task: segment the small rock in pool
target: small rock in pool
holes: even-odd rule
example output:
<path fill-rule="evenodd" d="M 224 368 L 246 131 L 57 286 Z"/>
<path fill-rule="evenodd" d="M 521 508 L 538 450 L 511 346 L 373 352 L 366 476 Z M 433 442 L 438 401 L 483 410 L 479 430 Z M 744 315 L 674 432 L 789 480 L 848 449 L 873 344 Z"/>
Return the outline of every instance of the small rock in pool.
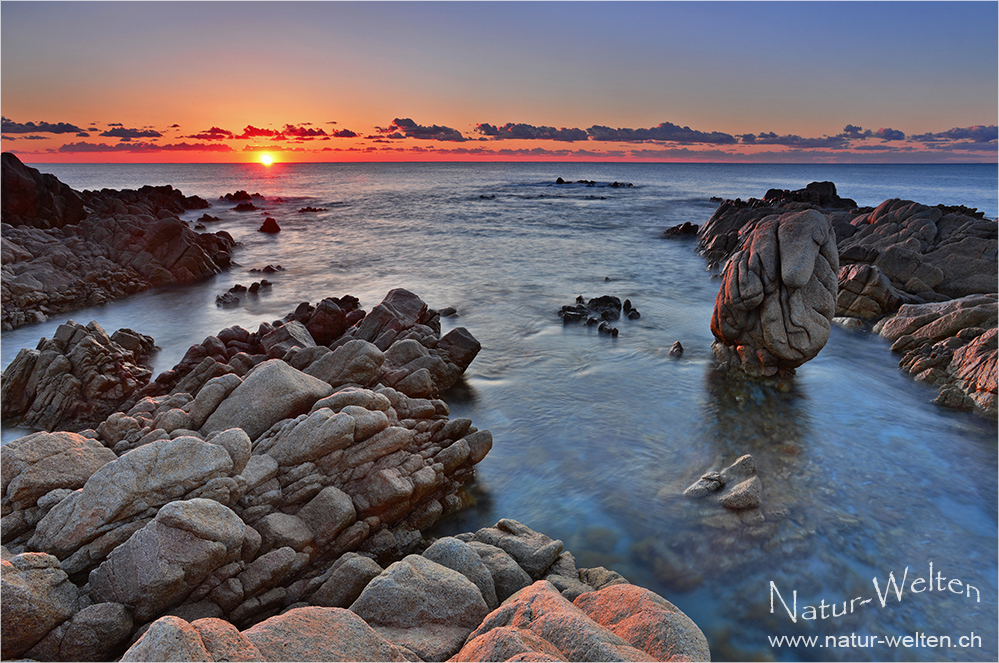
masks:
<path fill-rule="evenodd" d="M 259 210 L 253 203 L 245 202 L 237 204 L 234 208 L 233 207 L 234 211 L 241 212 Z"/>
<path fill-rule="evenodd" d="M 682 345 L 678 340 L 673 345 L 668 353 L 670 357 L 678 358 L 682 356 L 684 349 Z"/>
<path fill-rule="evenodd" d="M 239 293 L 247 291 L 247 287 L 240 284 L 236 284 L 228 290 L 231 293 Z"/>
<path fill-rule="evenodd" d="M 440 309 L 438 312 L 441 317 L 452 317 L 457 316 L 457 311 L 455 307 L 449 307 L 451 306 Z"/>
<path fill-rule="evenodd" d="M 612 327 L 608 322 L 604 321 L 599 324 L 598 328 L 598 332 L 610 335 L 610 336 L 614 337 L 618 336 L 619 332 L 617 328 Z"/>
<path fill-rule="evenodd" d="M 259 232 L 270 233 L 277 233 L 281 230 L 277 223 L 275 219 L 271 217 L 267 217 L 262 225 L 258 230 Z"/>
<path fill-rule="evenodd" d="M 228 292 L 216 297 L 216 305 L 221 308 L 225 308 L 235 306 L 237 306 L 240 302 L 239 298 L 230 292 Z"/>
<path fill-rule="evenodd" d="M 640 312 L 636 309 L 633 308 L 627 312 L 628 319 L 632 320 L 639 319 L 641 316 Z"/>

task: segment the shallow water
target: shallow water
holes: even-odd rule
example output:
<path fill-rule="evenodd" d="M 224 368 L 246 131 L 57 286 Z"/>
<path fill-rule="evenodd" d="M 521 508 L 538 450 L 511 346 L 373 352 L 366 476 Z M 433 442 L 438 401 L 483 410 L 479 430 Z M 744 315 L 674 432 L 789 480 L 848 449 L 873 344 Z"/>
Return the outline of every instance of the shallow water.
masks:
<path fill-rule="evenodd" d="M 732 383 L 711 370 L 709 319 L 719 284 L 689 241 L 661 241 L 659 232 L 684 220 L 703 224 L 715 208 L 709 197 L 759 197 L 770 187 L 798 188 L 814 180 L 833 180 L 842 195 L 873 206 L 890 197 L 968 205 L 997 214 L 995 166 L 745 166 L 645 164 L 305 164 L 271 166 L 43 166 L 77 189 L 168 183 L 216 202 L 223 193 L 244 189 L 288 201 L 263 207 L 283 228 L 276 236 L 255 232 L 265 213 L 236 213 L 218 202 L 209 213 L 223 218 L 208 230 L 225 229 L 241 242 L 234 269 L 200 285 L 154 291 L 2 335 L 2 365 L 67 319 L 99 322 L 109 331 L 126 326 L 154 336 L 161 349 L 154 361 L 157 373 L 177 363 L 190 344 L 235 323 L 250 329 L 292 311 L 300 301 L 352 293 L 368 311 L 393 287 L 407 287 L 434 307 L 456 306 L 460 317 L 443 320 L 444 327 L 466 326 L 484 346 L 459 389 L 448 395 L 452 416 L 466 416 L 494 434 L 494 449 L 478 467 L 474 506 L 437 526 L 436 534 L 468 531 L 508 516 L 563 540 L 582 566 L 605 565 L 662 594 L 694 618 L 708 636 L 716 661 L 771 657 L 783 660 L 961 660 L 997 657 L 997 430 L 995 422 L 929 405 L 936 393 L 901 374 L 886 342 L 870 335 L 835 329 L 825 350 L 800 370 L 789 393 Z M 682 498 L 681 491 L 708 469 L 717 469 L 750 452 L 759 466 L 766 508 L 777 513 L 761 527 L 734 526 L 718 509 Z M 771 647 L 768 635 L 911 635 L 915 632 L 956 638 L 974 632 L 982 641 L 977 648 Z M 613 340 L 585 327 L 563 326 L 555 314 L 561 306 L 605 293 L 631 299 L 643 317 L 616 323 L 621 335 Z M 947 578 L 976 586 L 982 602 L 945 591 L 904 594 L 879 605 L 871 579 L 926 574 L 929 562 Z M 860 596 L 874 601 L 842 617 L 793 622 L 780 605 L 770 612 L 771 580 L 788 603 L 796 590 L 799 604 L 838 603 Z M 217 309 L 213 298 L 233 285 L 260 279 L 247 270 L 280 263 L 286 271 L 266 277 L 276 285 L 234 309 Z M 633 188 L 552 184 L 557 179 L 632 182 Z M 666 354 L 676 339 L 687 349 L 679 361 Z M 329 208 L 318 214 L 297 214 L 304 205 Z"/>

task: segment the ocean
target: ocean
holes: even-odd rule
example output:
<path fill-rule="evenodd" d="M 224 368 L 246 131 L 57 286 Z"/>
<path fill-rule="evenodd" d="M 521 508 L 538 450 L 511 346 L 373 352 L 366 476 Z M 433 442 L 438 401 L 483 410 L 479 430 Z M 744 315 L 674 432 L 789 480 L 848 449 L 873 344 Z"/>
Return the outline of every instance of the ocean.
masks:
<path fill-rule="evenodd" d="M 999 214 L 996 165 L 770 165 L 557 163 L 409 163 L 391 164 L 36 165 L 78 190 L 168 184 L 211 201 L 214 208 L 185 214 L 191 221 L 206 212 L 222 218 L 207 230 L 227 230 L 240 242 L 232 269 L 200 285 L 156 290 L 2 334 L 1 366 L 67 320 L 97 321 L 110 332 L 125 326 L 153 336 L 161 349 L 154 358 L 156 374 L 173 366 L 193 343 L 236 323 L 250 329 L 293 311 L 299 302 L 352 294 L 370 311 L 392 287 L 409 288 L 436 309 L 454 305 L 459 316 L 442 320 L 444 331 L 464 325 L 483 344 L 461 387 L 447 395 L 452 414 L 493 432 L 494 449 L 478 466 L 470 508 L 438 524 L 434 536 L 473 530 L 511 517 L 564 542 L 581 567 L 604 565 L 661 594 L 691 616 L 707 635 L 715 660 L 995 660 L 997 647 L 997 422 L 933 406 L 936 392 L 901 373 L 886 341 L 870 334 L 835 328 L 823 352 L 799 369 L 790 394 L 733 385 L 712 371 L 710 317 L 720 282 L 688 240 L 660 240 L 662 230 L 682 222 L 705 223 L 717 206 L 710 198 L 761 197 L 770 188 L 797 189 L 813 181 L 834 181 L 839 194 L 871 207 L 891 198 L 977 207 L 993 219 Z M 762 529 L 739 528 L 682 495 L 683 488 L 747 452 L 755 457 L 771 517 Z M 594 328 L 562 324 L 556 313 L 579 295 L 629 298 L 642 318 L 619 321 L 617 338 L 599 335 Z M 258 279 L 249 269 L 280 264 L 285 270 L 267 277 L 275 286 L 229 310 L 215 307 L 215 296 Z M 285 201 L 262 205 L 264 212 L 236 213 L 218 197 L 240 189 Z M 907 643 L 890 640 L 916 634 L 951 638 L 950 646 Z M 911 581 L 927 577 L 930 562 L 944 581 L 921 593 Z M 256 232 L 266 213 L 283 229 L 276 236 Z M 680 361 L 667 356 L 675 340 L 686 348 Z M 778 641 L 781 636 L 815 636 L 819 640 Z M 888 593 L 889 575 L 906 591 Z M 5 442 L 24 431 L 4 430 Z M 306 205 L 326 210 L 299 214 Z M 875 637 L 863 648 L 855 638 Z"/>

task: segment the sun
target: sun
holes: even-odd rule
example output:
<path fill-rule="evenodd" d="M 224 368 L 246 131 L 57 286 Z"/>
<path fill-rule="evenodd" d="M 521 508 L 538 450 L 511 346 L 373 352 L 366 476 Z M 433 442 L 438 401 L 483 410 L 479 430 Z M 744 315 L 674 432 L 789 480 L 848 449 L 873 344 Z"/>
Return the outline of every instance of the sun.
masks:
<path fill-rule="evenodd" d="M 270 166 L 274 161 L 273 155 L 266 153 L 260 155 L 259 160 L 261 164 Z"/>

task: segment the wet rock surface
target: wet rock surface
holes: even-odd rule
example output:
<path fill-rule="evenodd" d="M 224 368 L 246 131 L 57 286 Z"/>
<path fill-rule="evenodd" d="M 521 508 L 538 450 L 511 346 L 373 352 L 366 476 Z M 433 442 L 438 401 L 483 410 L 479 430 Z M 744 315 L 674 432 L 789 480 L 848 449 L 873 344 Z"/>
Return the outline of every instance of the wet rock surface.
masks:
<path fill-rule="evenodd" d="M 198 234 L 177 217 L 185 211 L 209 206 L 198 197 L 187 197 L 170 186 L 143 187 L 138 190 L 75 192 L 52 176 L 23 165 L 11 154 L 3 154 L 2 263 L 2 326 L 5 330 L 45 320 L 55 314 L 101 304 L 153 287 L 198 281 L 218 273 L 229 267 L 234 240 L 225 232 Z"/>

